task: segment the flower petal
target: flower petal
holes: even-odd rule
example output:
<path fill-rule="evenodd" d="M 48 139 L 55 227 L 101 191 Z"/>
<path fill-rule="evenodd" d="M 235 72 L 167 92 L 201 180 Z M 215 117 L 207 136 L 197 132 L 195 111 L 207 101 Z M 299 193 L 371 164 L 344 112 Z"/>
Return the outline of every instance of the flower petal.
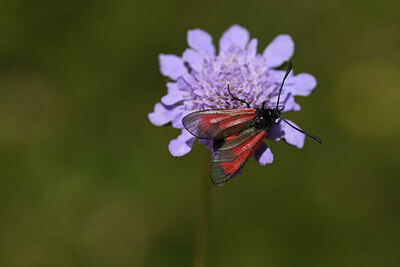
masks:
<path fill-rule="evenodd" d="M 249 61 L 253 59 L 256 55 L 257 51 L 257 48 L 258 40 L 254 38 L 254 39 L 251 40 L 247 46 L 247 60 Z"/>
<path fill-rule="evenodd" d="M 282 94 L 281 99 L 285 99 L 282 102 L 282 103 L 284 106 L 284 108 L 282 112 L 298 111 L 301 109 L 299 104 L 296 103 L 294 97 L 291 93 L 286 94 L 286 88 L 285 90 L 285 95 L 282 91 L 283 96 Z"/>
<path fill-rule="evenodd" d="M 190 67 L 191 68 L 197 71 L 200 71 L 202 67 L 204 62 L 204 58 L 197 52 L 191 49 L 186 49 L 183 54 L 182 57 L 183 61 L 189 63 Z"/>
<path fill-rule="evenodd" d="M 269 72 L 274 79 L 275 79 L 275 83 L 279 84 L 279 86 L 280 86 L 286 73 L 286 70 L 275 70 L 273 69 L 269 71 Z M 295 77 L 293 74 L 293 69 L 288 75 L 286 79 L 284 84 L 284 88 L 288 87 L 287 86 L 295 83 Z"/>
<path fill-rule="evenodd" d="M 212 42 L 212 37 L 206 32 L 200 29 L 192 29 L 194 30 L 189 30 L 187 34 L 187 41 L 190 47 L 194 48 L 195 50 L 205 52 L 211 55 L 215 55 L 215 48 Z"/>
<path fill-rule="evenodd" d="M 176 81 L 178 85 L 178 86 L 181 90 L 188 91 L 190 92 L 191 88 L 190 84 L 186 81 L 184 76 L 191 76 L 190 74 L 186 74 L 183 76 L 178 78 Z"/>
<path fill-rule="evenodd" d="M 285 122 L 281 121 L 279 124 L 275 125 L 273 125 L 270 131 L 267 136 L 267 139 L 274 141 L 278 141 L 282 139 L 283 138 L 285 133 L 283 127 L 284 127 L 283 124 Z"/>
<path fill-rule="evenodd" d="M 284 122 L 280 122 L 285 124 L 283 124 L 285 134 L 284 138 L 288 144 L 301 148 L 304 146 L 305 136 L 304 134 L 298 131 L 290 126 Z M 289 120 L 286 120 L 294 126 L 300 129 L 295 123 Z"/>
<path fill-rule="evenodd" d="M 165 76 L 167 76 L 172 79 L 175 80 L 179 77 L 188 72 L 184 65 L 183 60 L 179 57 L 175 55 L 168 54 L 168 55 L 164 54 L 160 54 L 159 56 L 160 72 Z"/>
<path fill-rule="evenodd" d="M 244 28 L 238 25 L 233 25 L 223 34 L 219 42 L 219 51 L 220 53 L 225 51 L 229 49 L 230 47 L 235 46 L 239 47 L 242 49 L 244 49 L 249 39 L 249 32 Z"/>
<path fill-rule="evenodd" d="M 185 93 L 184 91 L 180 90 L 179 91 L 179 87 L 177 83 L 173 83 L 169 82 L 170 83 L 167 83 L 168 90 L 168 94 L 162 97 L 161 99 L 162 103 L 169 106 L 175 104 L 180 101 L 184 99 Z"/>
<path fill-rule="evenodd" d="M 177 139 L 175 139 L 171 140 L 168 147 L 171 154 L 176 157 L 182 156 L 190 152 L 192 147 L 195 140 L 195 137 L 194 137 L 188 132 L 184 129 L 183 128 L 181 135 L 179 135 Z"/>
<path fill-rule="evenodd" d="M 265 58 L 266 62 L 266 64 L 270 67 L 276 67 L 282 65 L 284 62 L 289 60 L 292 56 L 294 52 L 294 43 L 290 35 L 283 34 L 277 36 L 266 48 L 263 53 L 263 57 Z"/>
<path fill-rule="evenodd" d="M 182 77 L 184 81 L 186 84 L 186 86 L 181 84 L 178 82 L 179 86 L 183 85 L 182 86 L 181 89 L 185 88 L 188 89 L 188 88 L 192 88 L 192 85 L 196 83 L 197 81 L 194 77 L 194 76 L 188 73 L 187 73 L 182 76 Z M 180 79 L 177 80 L 179 81 Z"/>
<path fill-rule="evenodd" d="M 262 143 L 259 148 L 258 148 L 254 154 L 254 158 L 258 161 L 260 165 L 264 166 L 273 162 L 273 154 L 269 147 L 264 143 Z"/>
<path fill-rule="evenodd" d="M 148 114 L 148 117 L 151 122 L 152 123 L 157 126 L 162 126 L 172 121 L 177 115 L 180 111 L 181 111 L 179 106 L 175 106 L 167 107 L 161 103 L 157 103 L 154 108 L 153 112 Z"/>
<path fill-rule="evenodd" d="M 315 87 L 317 83 L 316 79 L 311 74 L 305 73 L 301 73 L 295 76 L 295 83 L 293 87 L 289 87 L 292 89 L 290 91 L 293 95 L 306 96 L 310 95 L 312 91 Z"/>
<path fill-rule="evenodd" d="M 182 111 L 182 113 L 178 114 L 172 121 L 172 126 L 175 128 L 179 129 L 183 129 L 184 127 L 182 121 L 183 118 L 188 114 L 192 112 L 193 111 L 184 110 L 186 111 Z"/>

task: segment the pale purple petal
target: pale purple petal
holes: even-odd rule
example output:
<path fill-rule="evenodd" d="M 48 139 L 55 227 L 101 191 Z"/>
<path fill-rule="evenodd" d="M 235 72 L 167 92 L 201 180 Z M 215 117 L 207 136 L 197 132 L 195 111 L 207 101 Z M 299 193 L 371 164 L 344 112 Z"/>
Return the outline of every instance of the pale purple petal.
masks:
<path fill-rule="evenodd" d="M 267 136 L 267 139 L 274 141 L 278 141 L 282 139 L 283 138 L 285 133 L 284 130 L 284 125 L 283 127 L 284 122 L 282 121 L 276 125 L 273 125 L 270 131 Z"/>
<path fill-rule="evenodd" d="M 254 158 L 258 161 L 260 165 L 264 166 L 268 164 L 272 164 L 273 160 L 273 154 L 269 147 L 264 143 L 262 143 L 259 148 L 258 148 L 254 154 Z"/>
<path fill-rule="evenodd" d="M 193 29 L 195 30 L 189 30 L 187 36 L 187 41 L 190 47 L 191 47 L 199 51 L 205 52 L 213 56 L 215 53 L 215 48 L 213 44 L 212 43 L 212 37 L 206 32 L 202 30 L 198 29 Z"/>
<path fill-rule="evenodd" d="M 187 70 L 182 59 L 179 57 L 175 55 L 168 54 L 168 55 L 164 54 L 160 54 L 159 56 L 160 72 L 165 76 L 167 76 L 172 79 L 175 80 L 179 77 L 188 72 L 187 71 Z"/>
<path fill-rule="evenodd" d="M 153 112 L 148 114 L 148 117 L 151 122 L 152 123 L 157 126 L 162 126 L 172 121 L 182 109 L 181 107 L 175 106 L 167 107 L 161 103 L 157 103 L 154 108 Z"/>
<path fill-rule="evenodd" d="M 186 93 L 184 91 L 180 90 L 178 85 L 179 84 L 170 82 L 168 83 L 167 84 L 168 90 L 168 94 L 162 97 L 161 102 L 162 100 L 162 103 L 168 106 L 178 103 L 178 102 L 183 100 Z"/>
<path fill-rule="evenodd" d="M 183 88 L 192 88 L 191 85 L 195 83 L 196 83 L 196 79 L 195 79 L 192 74 L 191 76 L 189 73 L 187 73 L 182 76 L 182 77 L 184 81 L 185 83 L 186 81 L 186 86 L 183 86 Z M 178 81 L 179 83 L 179 80 Z"/>
<path fill-rule="evenodd" d="M 284 138 L 288 144 L 301 148 L 304 146 L 305 136 L 304 134 L 298 131 L 282 121 L 284 129 L 285 134 Z M 300 129 L 296 124 L 289 120 L 286 120 L 294 126 Z"/>
<path fill-rule="evenodd" d="M 280 86 L 286 73 L 286 70 L 276 70 L 272 69 L 268 72 L 270 73 L 272 77 L 274 77 L 276 83 Z M 284 88 L 285 88 L 289 85 L 294 84 L 296 80 L 294 75 L 294 71 L 292 70 L 288 75 L 286 79 L 284 84 Z"/>
<path fill-rule="evenodd" d="M 190 85 L 184 78 L 185 75 L 188 75 L 186 74 L 183 76 L 178 78 L 176 81 L 180 89 L 185 91 L 189 91 L 191 90 L 191 86 Z"/>
<path fill-rule="evenodd" d="M 200 71 L 202 67 L 204 62 L 204 58 L 197 52 L 191 49 L 186 49 L 183 54 L 182 57 L 183 61 L 189 63 L 190 68 L 191 68 L 197 71 Z"/>
<path fill-rule="evenodd" d="M 188 114 L 192 112 L 193 111 L 184 110 L 186 111 L 184 111 L 176 116 L 172 121 L 172 126 L 175 128 L 179 129 L 183 129 L 184 127 L 182 121 L 183 118 Z"/>
<path fill-rule="evenodd" d="M 244 49 L 249 39 L 249 32 L 244 28 L 238 25 L 233 25 L 223 34 L 219 42 L 219 53 L 223 52 L 227 50 L 233 46 L 238 47 L 242 49 Z"/>
<path fill-rule="evenodd" d="M 294 52 L 294 43 L 292 39 L 289 35 L 283 34 L 277 36 L 266 48 L 263 53 L 263 57 L 265 58 L 266 62 L 266 64 L 270 67 L 276 67 L 282 65 L 284 62 L 289 60 L 292 56 Z"/>
<path fill-rule="evenodd" d="M 192 147 L 195 140 L 195 137 L 194 137 L 188 132 L 184 129 L 183 128 L 181 135 L 179 135 L 177 139 L 174 139 L 170 141 L 169 146 L 169 150 L 172 155 L 177 157 L 182 156 L 190 152 Z"/>
<path fill-rule="evenodd" d="M 256 55 L 257 51 L 257 48 L 258 40 L 254 38 L 254 39 L 251 40 L 247 46 L 247 60 L 249 61 L 253 59 Z"/>
<path fill-rule="evenodd" d="M 290 93 L 280 97 L 284 100 L 281 102 L 284 107 L 283 111 L 281 112 L 299 111 L 300 109 L 300 105 L 295 102 L 294 96 Z M 286 92 L 286 89 L 285 90 Z"/>
<path fill-rule="evenodd" d="M 315 87 L 317 83 L 316 79 L 311 75 L 307 73 L 301 73 L 295 76 L 295 83 L 293 86 L 289 87 L 291 92 L 293 95 L 306 96 L 310 95 L 312 91 Z"/>

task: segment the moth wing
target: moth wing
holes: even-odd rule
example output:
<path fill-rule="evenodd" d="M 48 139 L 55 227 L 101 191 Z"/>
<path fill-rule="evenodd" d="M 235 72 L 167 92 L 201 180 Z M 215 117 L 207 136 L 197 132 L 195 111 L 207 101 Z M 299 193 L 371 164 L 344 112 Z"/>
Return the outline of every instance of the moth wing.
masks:
<path fill-rule="evenodd" d="M 251 126 L 256 116 L 256 108 L 246 108 L 244 109 L 219 109 L 199 111 L 191 113 L 184 117 L 182 121 L 185 128 L 194 136 L 201 139 L 208 139 L 213 140 L 226 138 L 243 130 Z"/>
<path fill-rule="evenodd" d="M 214 184 L 218 186 L 224 185 L 240 172 L 244 165 L 250 158 L 261 144 L 268 133 L 264 130 L 258 130 L 253 127 L 251 127 L 238 134 L 233 135 L 227 138 L 225 142 L 222 146 L 216 153 L 213 158 L 211 164 L 211 179 Z"/>

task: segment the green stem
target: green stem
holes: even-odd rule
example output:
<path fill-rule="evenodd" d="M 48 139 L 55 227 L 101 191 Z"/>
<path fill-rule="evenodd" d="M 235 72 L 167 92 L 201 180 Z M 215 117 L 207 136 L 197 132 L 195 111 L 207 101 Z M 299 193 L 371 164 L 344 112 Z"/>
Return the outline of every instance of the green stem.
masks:
<path fill-rule="evenodd" d="M 196 247 L 194 261 L 194 267 L 204 267 L 205 263 L 207 244 L 209 213 L 209 201 L 210 190 L 209 167 L 209 155 L 207 155 L 207 160 L 201 178 L 201 191 L 200 208 L 200 212 L 198 220 L 197 232 L 196 241 Z"/>

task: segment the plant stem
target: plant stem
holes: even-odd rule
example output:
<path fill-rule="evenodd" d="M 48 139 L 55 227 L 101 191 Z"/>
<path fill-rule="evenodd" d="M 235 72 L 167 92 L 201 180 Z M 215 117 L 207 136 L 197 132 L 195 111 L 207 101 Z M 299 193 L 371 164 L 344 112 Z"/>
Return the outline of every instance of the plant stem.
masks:
<path fill-rule="evenodd" d="M 205 264 L 206 253 L 207 247 L 208 225 L 209 218 L 208 218 L 210 199 L 209 201 L 210 190 L 209 167 L 209 155 L 207 155 L 207 159 L 201 178 L 201 190 L 200 209 L 200 213 L 198 219 L 197 233 L 196 240 L 196 247 L 194 259 L 194 267 L 203 267 Z"/>

